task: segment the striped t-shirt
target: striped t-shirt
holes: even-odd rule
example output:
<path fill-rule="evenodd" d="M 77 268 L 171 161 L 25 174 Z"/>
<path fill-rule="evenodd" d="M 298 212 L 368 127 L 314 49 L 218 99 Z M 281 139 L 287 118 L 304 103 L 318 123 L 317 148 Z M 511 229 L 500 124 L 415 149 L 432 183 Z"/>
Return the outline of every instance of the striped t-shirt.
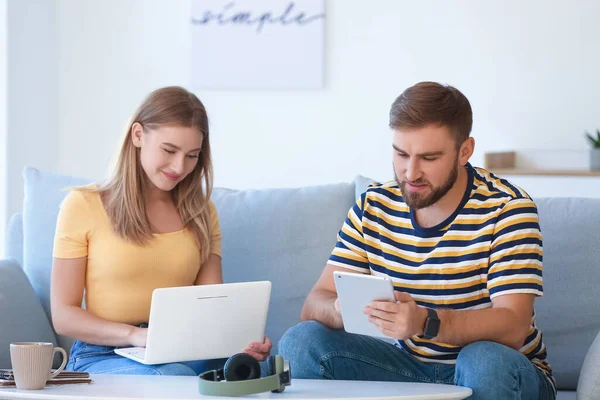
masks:
<path fill-rule="evenodd" d="M 468 184 L 462 200 L 456 211 L 443 222 L 431 228 L 422 228 L 416 223 L 413 212 L 404 201 L 398 184 L 394 181 L 383 184 L 372 184 L 351 209 L 338 235 L 338 240 L 329 260 L 330 264 L 364 273 L 390 277 L 396 290 L 409 293 L 419 305 L 434 308 L 449 308 L 457 310 L 490 309 L 493 297 L 505 294 L 524 293 L 542 296 L 542 241 L 536 205 L 523 190 L 482 169 L 467 164 Z M 461 348 L 415 336 L 398 342 L 403 349 L 421 361 L 454 364 Z M 536 326 L 534 312 L 528 335 L 520 351 L 555 384 L 550 367 L 546 360 L 546 348 L 542 340 L 542 333 Z"/>

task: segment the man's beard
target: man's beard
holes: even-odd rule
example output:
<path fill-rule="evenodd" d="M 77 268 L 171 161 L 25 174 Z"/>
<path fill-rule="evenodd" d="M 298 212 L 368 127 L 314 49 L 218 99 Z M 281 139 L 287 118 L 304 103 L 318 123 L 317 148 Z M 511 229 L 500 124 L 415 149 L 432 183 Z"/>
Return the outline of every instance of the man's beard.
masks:
<path fill-rule="evenodd" d="M 429 207 L 441 199 L 454 185 L 458 177 L 458 160 L 456 160 L 448 177 L 444 183 L 437 187 L 433 187 L 428 181 L 418 180 L 410 183 L 418 185 L 425 184 L 431 188 L 430 194 L 424 194 L 412 192 L 407 188 L 407 180 L 399 181 L 398 176 L 394 173 L 396 181 L 401 189 L 403 198 L 408 206 L 413 209 L 420 209 Z"/>

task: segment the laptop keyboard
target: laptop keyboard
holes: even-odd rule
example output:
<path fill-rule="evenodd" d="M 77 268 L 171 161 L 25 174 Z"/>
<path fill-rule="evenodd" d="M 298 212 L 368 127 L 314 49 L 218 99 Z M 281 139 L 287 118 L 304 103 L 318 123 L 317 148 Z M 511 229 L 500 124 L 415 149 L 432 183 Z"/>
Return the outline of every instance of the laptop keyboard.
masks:
<path fill-rule="evenodd" d="M 145 348 L 143 349 L 138 349 L 127 351 L 127 354 L 134 356 L 138 358 L 143 359 L 145 358 Z"/>

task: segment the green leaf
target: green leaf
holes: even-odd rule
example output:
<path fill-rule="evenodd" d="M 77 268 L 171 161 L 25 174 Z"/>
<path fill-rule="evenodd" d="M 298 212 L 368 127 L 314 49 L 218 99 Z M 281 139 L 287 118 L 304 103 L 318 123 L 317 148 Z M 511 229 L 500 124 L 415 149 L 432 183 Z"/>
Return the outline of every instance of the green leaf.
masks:
<path fill-rule="evenodd" d="M 596 133 L 596 138 L 586 131 L 585 134 L 590 144 L 593 148 L 600 148 L 600 129 L 598 129 Z"/>

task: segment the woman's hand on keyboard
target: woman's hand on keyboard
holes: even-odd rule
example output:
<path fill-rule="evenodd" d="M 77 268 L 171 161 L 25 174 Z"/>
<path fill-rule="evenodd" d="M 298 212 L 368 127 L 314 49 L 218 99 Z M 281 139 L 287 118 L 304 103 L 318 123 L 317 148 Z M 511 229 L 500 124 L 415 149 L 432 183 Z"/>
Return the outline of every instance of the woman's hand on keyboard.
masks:
<path fill-rule="evenodd" d="M 148 328 L 133 327 L 133 329 L 131 333 L 130 334 L 130 341 L 132 346 L 137 347 L 146 347 L 147 335 Z"/>

